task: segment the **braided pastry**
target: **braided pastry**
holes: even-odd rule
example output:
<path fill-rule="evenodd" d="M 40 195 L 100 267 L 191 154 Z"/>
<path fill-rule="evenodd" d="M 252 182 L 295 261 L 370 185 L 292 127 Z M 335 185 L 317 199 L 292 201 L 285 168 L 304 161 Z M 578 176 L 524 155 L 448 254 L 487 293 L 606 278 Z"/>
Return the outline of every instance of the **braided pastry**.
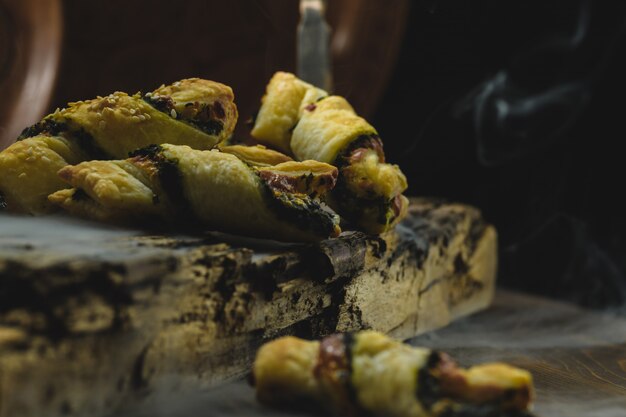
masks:
<path fill-rule="evenodd" d="M 288 241 L 313 241 L 336 236 L 340 233 L 338 216 L 323 207 L 317 197 L 325 193 L 335 185 L 337 168 L 315 161 L 294 162 L 290 161 L 267 167 L 252 167 L 235 156 L 218 150 L 202 151 L 185 146 L 164 144 L 151 146 L 131 153 L 131 158 L 124 160 L 83 162 L 74 166 L 67 166 L 59 171 L 59 176 L 73 188 L 60 190 L 50 195 L 50 201 L 73 214 L 98 220 L 122 223 L 165 223 L 179 227 L 204 228 L 237 234 Z"/>
<path fill-rule="evenodd" d="M 302 404 L 303 400 L 320 404 L 341 415 L 375 415 L 395 417 L 453 417 L 457 416 L 526 417 L 533 393 L 532 377 L 529 372 L 500 363 L 483 364 L 462 370 L 446 353 L 406 345 L 374 331 L 364 331 L 359 333 L 331 335 L 319 341 L 307 341 L 293 337 L 285 337 L 262 346 L 258 352 L 253 368 L 253 378 L 258 400 L 266 404 L 280 406 Z"/>
<path fill-rule="evenodd" d="M 400 221 L 406 214 L 409 201 L 401 194 L 407 187 L 406 178 L 397 166 L 386 163 L 381 141 L 375 129 L 365 120 L 357 115 L 352 107 L 344 98 L 337 96 L 328 96 L 326 92 L 301 81 L 291 74 L 279 72 L 275 74 L 269 84 L 251 134 L 259 142 L 292 153 L 297 160 L 315 160 L 335 165 L 339 170 L 338 186 L 330 193 L 329 204 L 342 216 L 366 232 L 377 234 L 387 231 Z"/>
<path fill-rule="evenodd" d="M 196 149 L 209 149 L 230 136 L 234 129 L 238 116 L 231 87 L 215 82 L 196 78 L 192 78 L 161 87 L 142 96 L 138 93 L 131 96 L 121 92 L 91 100 L 72 103 L 65 109 L 54 112 L 35 125 L 24 130 L 18 141 L 0 153 L 0 198 L 11 211 L 41 214 L 52 210 L 47 198 L 52 193 L 66 186 L 56 174 L 63 166 L 93 159 L 117 159 L 126 158 L 130 151 L 153 144 L 167 143 L 188 145 Z"/>

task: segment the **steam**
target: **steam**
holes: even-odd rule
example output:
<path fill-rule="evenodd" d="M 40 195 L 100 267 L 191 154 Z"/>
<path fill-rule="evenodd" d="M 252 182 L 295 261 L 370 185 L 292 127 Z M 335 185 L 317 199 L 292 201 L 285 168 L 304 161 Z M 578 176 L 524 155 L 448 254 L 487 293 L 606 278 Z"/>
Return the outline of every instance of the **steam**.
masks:
<path fill-rule="evenodd" d="M 477 142 L 477 156 L 480 163 L 486 166 L 497 166 L 525 156 L 547 147 L 562 138 L 589 102 L 593 88 L 594 72 L 580 79 L 569 80 L 562 69 L 575 64 L 574 55 L 587 38 L 590 18 L 590 0 L 580 0 L 578 21 L 572 34 L 568 36 L 554 36 L 528 51 L 518 55 L 511 68 L 499 72 L 479 86 L 457 103 L 452 112 L 458 119 L 466 114 L 471 115 Z"/>

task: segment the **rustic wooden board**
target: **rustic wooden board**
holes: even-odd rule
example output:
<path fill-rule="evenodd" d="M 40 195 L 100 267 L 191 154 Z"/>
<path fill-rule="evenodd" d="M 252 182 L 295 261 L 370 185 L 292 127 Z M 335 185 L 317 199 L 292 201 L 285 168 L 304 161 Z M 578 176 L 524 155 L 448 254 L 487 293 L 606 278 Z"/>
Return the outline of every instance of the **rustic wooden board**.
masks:
<path fill-rule="evenodd" d="M 410 344 L 444 350 L 454 355 L 461 364 L 468 365 L 488 361 L 505 361 L 530 370 L 535 380 L 536 394 L 534 413 L 539 417 L 624 417 L 626 413 L 626 317 L 582 309 L 578 307 L 537 297 L 502 291 L 497 291 L 492 307 L 478 314 L 459 320 L 447 327 L 412 339 Z M 209 390 L 199 391 L 179 391 L 174 395 L 157 396 L 143 404 L 115 415 L 117 417 L 170 417 L 193 416 L 231 417 L 311 417 L 317 415 L 312 413 L 279 412 L 262 406 L 255 401 L 254 391 L 245 380 L 237 380 Z"/>
<path fill-rule="evenodd" d="M 496 267 L 496 235 L 494 229 L 483 222 L 478 211 L 470 207 L 427 200 L 413 200 L 409 218 L 395 231 L 378 238 L 352 232 L 314 245 L 289 245 L 216 234 L 192 236 L 152 235 L 56 218 L 30 218 L 0 217 L 0 416 L 97 415 L 157 392 L 168 392 L 177 387 L 209 387 L 247 372 L 256 348 L 266 339 L 285 334 L 315 337 L 333 332 L 372 328 L 403 338 L 446 325 L 450 321 L 488 306 L 492 299 Z"/>

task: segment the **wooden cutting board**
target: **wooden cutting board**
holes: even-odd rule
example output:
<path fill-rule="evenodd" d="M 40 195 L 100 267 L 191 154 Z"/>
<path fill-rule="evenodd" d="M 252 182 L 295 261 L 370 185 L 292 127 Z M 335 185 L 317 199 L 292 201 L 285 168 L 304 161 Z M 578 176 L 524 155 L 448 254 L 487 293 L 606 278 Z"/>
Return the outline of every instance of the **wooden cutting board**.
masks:
<path fill-rule="evenodd" d="M 0 216 L 0 416 L 99 415 L 155 393 L 169 392 L 180 387 L 208 387 L 246 373 L 260 343 L 286 333 L 312 338 L 334 332 L 373 328 L 403 339 L 447 325 L 450 321 L 487 307 L 492 300 L 496 270 L 496 233 L 473 207 L 422 199 L 412 201 L 408 219 L 394 231 L 376 238 L 353 232 L 312 245 L 291 245 L 212 233 L 194 236 L 152 235 L 60 218 L 24 218 Z"/>

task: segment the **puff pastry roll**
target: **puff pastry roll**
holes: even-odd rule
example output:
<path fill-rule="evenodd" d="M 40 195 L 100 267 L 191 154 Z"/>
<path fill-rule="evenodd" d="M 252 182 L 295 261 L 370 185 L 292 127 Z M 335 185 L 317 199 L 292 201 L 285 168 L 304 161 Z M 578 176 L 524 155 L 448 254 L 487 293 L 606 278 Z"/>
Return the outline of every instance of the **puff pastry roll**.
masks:
<path fill-rule="evenodd" d="M 133 152 L 131 158 L 124 160 L 83 162 L 74 166 L 67 166 L 59 171 L 59 176 L 74 188 L 57 191 L 49 196 L 50 201 L 73 214 L 98 220 L 122 223 L 155 222 L 198 229 L 203 228 L 243 235 L 287 241 L 313 241 L 336 236 L 340 233 L 338 216 L 323 206 L 318 198 L 335 185 L 337 168 L 316 161 L 288 162 L 269 167 L 255 168 L 245 163 L 235 156 L 218 150 L 202 151 L 183 146 L 165 144 L 152 146 Z"/>
<path fill-rule="evenodd" d="M 368 331 L 358 333 L 332 335 L 319 341 L 307 341 L 292 337 L 285 337 L 261 346 L 253 366 L 253 377 L 258 400 L 266 404 L 280 406 L 302 404 L 303 399 L 320 404 L 341 415 L 375 415 L 397 417 L 416 417 L 527 416 L 533 393 L 532 377 L 529 372 L 500 363 L 478 365 L 465 369 L 461 368 L 445 353 L 411 346 L 395 341 L 380 333 Z"/>
<path fill-rule="evenodd" d="M 329 96 L 323 91 L 301 81 L 292 74 L 279 72 L 270 80 L 251 134 L 258 141 L 285 151 L 290 150 L 297 160 L 313 159 L 335 165 L 340 171 L 337 187 L 331 194 L 329 203 L 340 215 L 368 233 L 378 234 L 390 229 L 405 216 L 408 208 L 408 200 L 401 194 L 407 187 L 406 178 L 397 166 L 386 163 L 381 140 L 376 131 L 367 121 L 357 115 L 351 105 L 341 96 Z"/>
<path fill-rule="evenodd" d="M 301 80 L 291 73 L 283 72 L 276 72 L 270 81 L 267 87 L 266 93 L 262 99 L 262 105 L 255 119 L 251 133 L 254 138 L 260 142 L 286 153 L 291 154 L 291 148 L 290 144 L 291 134 L 305 107 L 328 95 L 327 92 Z"/>
<path fill-rule="evenodd" d="M 45 213 L 51 209 L 46 196 L 63 187 L 55 173 L 65 165 L 93 159 L 119 159 L 128 157 L 129 152 L 148 145 L 165 143 L 185 144 L 197 149 L 210 149 L 231 135 L 238 116 L 231 87 L 216 82 L 195 78 L 160 87 L 151 93 L 130 95 L 120 92 L 90 100 L 70 103 L 68 107 L 45 117 L 42 121 L 24 130 L 18 141 L 0 153 L 0 191 L 9 210 L 34 214 Z"/>

